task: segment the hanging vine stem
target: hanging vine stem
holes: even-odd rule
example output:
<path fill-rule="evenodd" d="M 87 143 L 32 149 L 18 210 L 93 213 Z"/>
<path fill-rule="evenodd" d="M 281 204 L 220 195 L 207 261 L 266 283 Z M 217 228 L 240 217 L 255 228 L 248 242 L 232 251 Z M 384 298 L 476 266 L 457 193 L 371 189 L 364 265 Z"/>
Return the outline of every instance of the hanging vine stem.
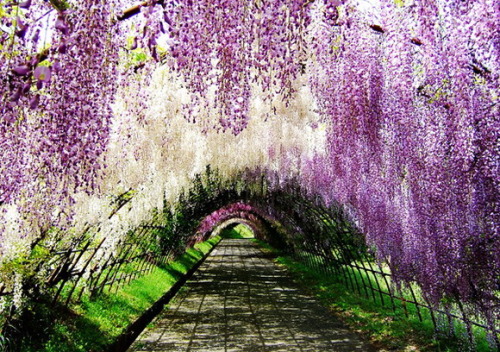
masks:
<path fill-rule="evenodd" d="M 142 8 L 147 7 L 158 5 L 162 5 L 164 4 L 164 0 L 152 0 L 154 1 L 148 0 L 150 1 L 145 1 L 129 8 L 125 10 L 119 15 L 116 17 L 118 21 L 122 21 L 130 18 L 140 13 Z"/>

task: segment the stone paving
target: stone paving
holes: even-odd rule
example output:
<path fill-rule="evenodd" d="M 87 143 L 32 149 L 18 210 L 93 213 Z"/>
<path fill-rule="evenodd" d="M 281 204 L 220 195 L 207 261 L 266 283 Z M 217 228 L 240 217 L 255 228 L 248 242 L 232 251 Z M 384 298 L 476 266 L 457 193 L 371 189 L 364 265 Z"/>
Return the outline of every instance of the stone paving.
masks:
<path fill-rule="evenodd" d="M 252 351 L 299 351 L 303 352 L 316 351 L 377 351 L 374 347 L 366 343 L 356 334 L 348 330 L 333 316 L 313 298 L 305 294 L 293 281 L 284 269 L 275 264 L 252 241 L 245 239 L 223 239 L 187 284 L 164 311 L 155 320 L 154 328 L 145 330 L 128 350 L 136 352 L 169 351 L 200 351 L 209 352 Z"/>

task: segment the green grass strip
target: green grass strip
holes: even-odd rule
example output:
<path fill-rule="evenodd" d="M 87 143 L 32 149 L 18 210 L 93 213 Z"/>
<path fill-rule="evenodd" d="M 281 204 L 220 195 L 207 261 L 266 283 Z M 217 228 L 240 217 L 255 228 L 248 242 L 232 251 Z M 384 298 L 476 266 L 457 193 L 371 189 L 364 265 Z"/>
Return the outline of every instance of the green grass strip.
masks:
<path fill-rule="evenodd" d="M 213 247 L 218 243 L 220 237 L 215 237 L 189 249 L 182 255 L 174 261 L 163 267 L 156 267 L 147 275 L 134 280 L 130 284 L 120 288 L 115 294 L 106 292 L 93 299 L 84 296 L 79 304 L 71 306 L 69 310 L 63 306 L 50 308 L 42 304 L 36 306 L 38 325 L 42 330 L 28 336 L 23 342 L 22 351 L 31 352 L 37 351 L 52 352 L 75 352 L 104 351 L 123 333 L 125 329 L 157 301 Z"/>
<path fill-rule="evenodd" d="M 320 300 L 322 304 L 343 321 L 347 326 L 363 335 L 383 351 L 439 351 L 446 352 L 471 350 L 465 332 L 462 337 L 452 336 L 441 336 L 437 339 L 433 324 L 428 314 L 424 315 L 424 319 L 421 323 L 415 315 L 411 315 L 407 318 L 400 304 L 394 312 L 389 304 L 384 305 L 362 296 L 348 288 L 335 277 L 318 272 L 304 263 L 295 260 L 291 257 L 284 255 L 264 242 L 254 239 L 264 250 L 272 253 L 277 256 L 276 263 L 285 266 L 299 285 Z M 482 352 L 491 351 L 484 333 L 477 333 L 475 351 Z"/>

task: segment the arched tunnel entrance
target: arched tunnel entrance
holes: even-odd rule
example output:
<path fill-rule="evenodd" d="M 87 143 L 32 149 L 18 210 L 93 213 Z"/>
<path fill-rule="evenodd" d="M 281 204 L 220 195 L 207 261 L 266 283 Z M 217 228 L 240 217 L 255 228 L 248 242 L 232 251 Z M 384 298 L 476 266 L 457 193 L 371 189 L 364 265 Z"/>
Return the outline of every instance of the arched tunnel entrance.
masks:
<path fill-rule="evenodd" d="M 212 231 L 212 236 L 216 236 L 220 235 L 224 238 L 255 238 L 254 230 L 252 228 L 252 224 L 246 220 L 242 219 L 238 219 L 234 218 L 236 219 L 231 219 L 226 221 L 218 226 L 217 228 Z"/>

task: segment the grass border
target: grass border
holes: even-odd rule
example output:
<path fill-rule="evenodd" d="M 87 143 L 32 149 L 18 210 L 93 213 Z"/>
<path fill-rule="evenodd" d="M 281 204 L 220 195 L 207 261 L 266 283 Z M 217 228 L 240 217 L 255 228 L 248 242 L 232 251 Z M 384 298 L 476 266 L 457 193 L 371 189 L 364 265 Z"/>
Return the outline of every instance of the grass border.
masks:
<path fill-rule="evenodd" d="M 216 247 L 220 241 L 220 237 L 217 241 L 200 260 L 196 263 L 170 287 L 168 291 L 159 299 L 137 319 L 131 324 L 126 329 L 109 348 L 109 352 L 122 352 L 127 350 L 146 327 L 163 310 L 165 305 L 169 303 L 171 299 L 175 296 L 184 285 L 192 276 Z"/>
<path fill-rule="evenodd" d="M 466 336 L 461 337 L 437 334 L 429 317 L 422 322 L 415 318 L 407 318 L 402 308 L 397 305 L 395 311 L 388 305 L 384 306 L 349 289 L 337 278 L 319 272 L 305 263 L 299 261 L 290 256 L 283 253 L 268 244 L 257 239 L 253 239 L 264 251 L 273 254 L 274 262 L 286 268 L 296 282 L 310 294 L 318 298 L 323 305 L 354 331 L 361 334 L 382 351 L 420 351 L 424 352 L 437 351 L 443 352 L 472 351 L 471 347 Z M 475 346 L 475 351 L 490 351 L 485 339 Z"/>
<path fill-rule="evenodd" d="M 111 292 L 104 292 L 94 298 L 84 295 L 79 303 L 73 303 L 68 307 L 58 304 L 54 305 L 50 299 L 44 299 L 34 303 L 24 320 L 26 323 L 24 333 L 12 351 L 33 352 L 82 352 L 125 351 L 133 340 L 143 329 L 163 308 L 220 242 L 221 238 L 217 236 L 197 244 L 169 263 L 155 267 L 150 273 L 133 280 L 129 283 Z"/>

